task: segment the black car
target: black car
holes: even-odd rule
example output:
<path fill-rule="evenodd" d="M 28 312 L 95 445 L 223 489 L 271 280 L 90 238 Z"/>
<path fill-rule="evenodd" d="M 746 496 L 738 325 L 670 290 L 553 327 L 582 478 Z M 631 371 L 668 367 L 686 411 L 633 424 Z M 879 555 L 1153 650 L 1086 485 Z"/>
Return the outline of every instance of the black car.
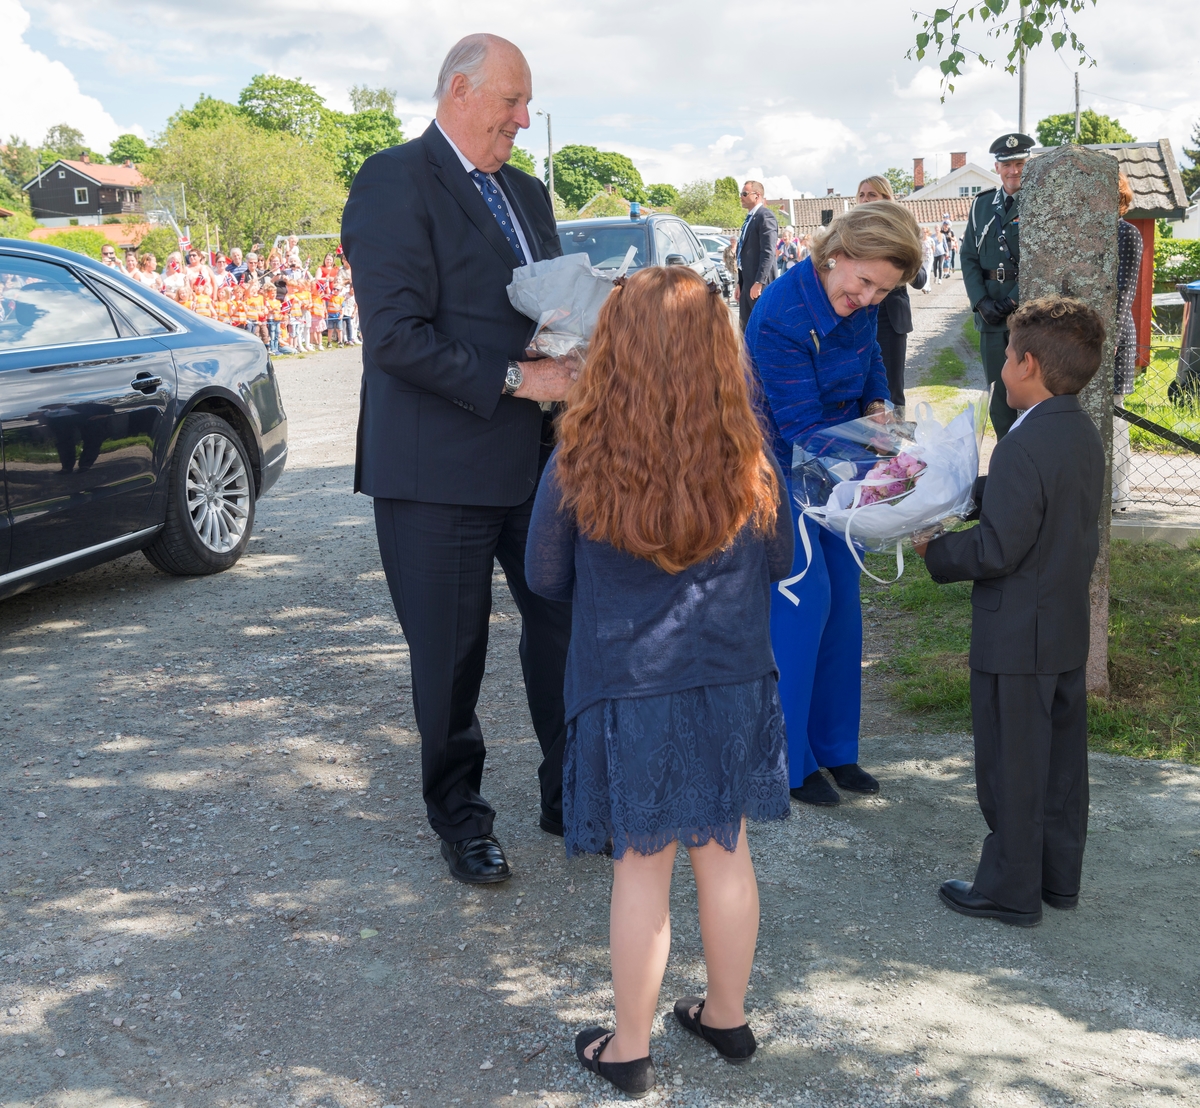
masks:
<path fill-rule="evenodd" d="M 717 269 L 688 224 L 678 217 L 664 214 L 652 214 L 634 219 L 617 217 L 561 221 L 557 226 L 564 254 L 587 253 L 594 268 L 603 271 L 615 271 L 621 266 L 630 247 L 636 250 L 628 271 L 655 265 L 686 265 L 714 284 L 721 285 Z"/>
<path fill-rule="evenodd" d="M 278 479 L 287 458 L 286 420 L 273 367 L 261 341 L 244 331 L 201 317 L 111 268 L 57 247 L 0 238 L 0 437 L 4 482 L 0 487 L 0 599 L 138 549 L 159 569 L 171 574 L 205 574 L 224 570 L 236 562 L 250 541 L 256 500 Z"/>

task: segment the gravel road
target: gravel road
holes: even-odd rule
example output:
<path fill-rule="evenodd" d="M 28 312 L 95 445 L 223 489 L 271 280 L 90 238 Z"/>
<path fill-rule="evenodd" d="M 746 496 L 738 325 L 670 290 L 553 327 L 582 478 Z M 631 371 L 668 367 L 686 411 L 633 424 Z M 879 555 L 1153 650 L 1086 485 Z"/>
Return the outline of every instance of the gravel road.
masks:
<path fill-rule="evenodd" d="M 609 866 L 603 859 L 566 862 L 560 842 L 537 830 L 536 745 L 520 689 L 517 613 L 498 577 L 492 649 L 480 710 L 491 750 L 485 781 L 517 876 L 505 885 L 473 889 L 450 881 L 422 815 L 406 653 L 377 561 L 368 501 L 350 494 L 359 355 L 353 349 L 280 361 L 292 448 L 289 472 L 259 508 L 257 533 L 242 563 L 220 577 L 173 580 L 134 555 L 0 604 L 0 1102 L 7 1106 L 480 1106 L 571 1108 L 615 1103 L 610 1087 L 579 1071 L 570 1046 L 576 1029 L 610 1016 L 606 945 Z M 982 833 L 967 736 L 923 733 L 888 704 L 869 663 L 888 646 L 885 626 L 869 642 L 862 762 L 882 779 L 882 796 L 821 812 L 796 806 L 789 821 L 750 833 L 762 888 L 763 925 L 749 1004 L 761 1048 L 752 1065 L 732 1069 L 666 1021 L 654 1040 L 661 1090 L 648 1102 L 678 1106 L 1200 1104 L 1200 1032 L 1197 947 L 1200 769 L 1094 756 L 1092 824 L 1081 907 L 1023 932 L 950 914 L 935 899 L 942 878 L 971 876 Z M 661 1005 L 704 987 L 693 881 L 681 857 L 675 891 L 674 947 Z"/>

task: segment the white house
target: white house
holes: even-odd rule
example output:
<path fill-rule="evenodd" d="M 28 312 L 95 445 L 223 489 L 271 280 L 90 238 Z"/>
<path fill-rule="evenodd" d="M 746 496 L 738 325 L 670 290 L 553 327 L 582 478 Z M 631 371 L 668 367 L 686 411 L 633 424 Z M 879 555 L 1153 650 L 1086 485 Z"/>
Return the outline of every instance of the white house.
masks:
<path fill-rule="evenodd" d="M 931 199 L 971 198 L 982 191 L 1000 186 L 1000 179 L 995 173 L 974 163 L 967 162 L 965 152 L 951 153 L 951 171 L 934 183 L 924 185 L 923 158 L 914 158 L 914 198 Z"/>

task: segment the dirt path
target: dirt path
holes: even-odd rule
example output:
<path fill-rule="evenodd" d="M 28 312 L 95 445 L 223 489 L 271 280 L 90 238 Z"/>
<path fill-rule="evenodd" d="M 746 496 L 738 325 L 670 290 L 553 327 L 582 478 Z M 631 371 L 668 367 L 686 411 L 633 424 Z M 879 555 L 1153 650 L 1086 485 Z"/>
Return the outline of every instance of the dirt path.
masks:
<path fill-rule="evenodd" d="M 353 351 L 286 360 L 279 367 L 291 425 L 292 463 L 276 491 L 262 503 L 252 551 L 233 572 L 207 579 L 167 579 L 136 555 L 0 604 L 0 1020 L 0 1104 L 81 1108 L 128 1106 L 578 1106 L 617 1103 L 573 1062 L 571 1036 L 589 1021 L 609 1019 L 606 861 L 565 862 L 560 842 L 537 830 L 536 747 L 520 687 L 515 608 L 498 582 L 492 651 L 480 711 L 491 748 L 486 781 L 517 876 L 504 886 L 471 890 L 449 880 L 423 818 L 408 697 L 407 656 L 377 563 L 368 501 L 349 494 L 359 366 Z M 965 736 L 921 734 L 891 709 L 869 670 L 862 761 L 882 778 L 884 795 L 824 813 L 797 807 L 788 822 L 751 831 L 762 886 L 763 926 L 750 1003 L 762 1048 L 752 1066 L 729 1068 L 666 1022 L 655 1037 L 662 1105 L 1200 1104 L 1200 1035 L 1197 944 L 1200 769 L 1093 757 L 1092 831 L 1082 906 L 1027 932 L 959 918 L 937 904 L 938 881 L 971 873 L 982 833 Z M 704 986 L 690 870 L 681 860 L 675 894 L 675 942 L 662 1002 Z"/>

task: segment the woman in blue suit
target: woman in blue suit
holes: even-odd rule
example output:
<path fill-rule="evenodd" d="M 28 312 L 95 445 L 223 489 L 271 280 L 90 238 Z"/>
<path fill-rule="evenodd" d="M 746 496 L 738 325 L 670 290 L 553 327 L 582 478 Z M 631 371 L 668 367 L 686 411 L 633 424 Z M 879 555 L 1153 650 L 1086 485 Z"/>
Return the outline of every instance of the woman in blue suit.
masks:
<path fill-rule="evenodd" d="M 885 418 L 889 392 L 876 334 L 878 306 L 891 289 L 913 279 L 922 265 L 920 238 L 915 218 L 898 203 L 882 202 L 855 206 L 815 239 L 809 257 L 765 288 L 750 317 L 745 338 L 762 390 L 765 421 L 783 472 L 790 479 L 793 446 L 804 444 L 813 431 L 876 413 Z M 801 516 L 793 504 L 797 525 L 806 527 L 812 559 L 801 581 L 778 583 L 772 593 L 771 638 L 780 675 L 779 692 L 787 725 L 792 796 L 808 804 L 837 805 L 840 796 L 819 770 L 825 767 L 841 790 L 862 793 L 878 793 L 878 782 L 858 765 L 862 636 L 858 566 L 842 539 Z M 804 543 L 797 542 L 793 576 L 806 569 Z"/>

